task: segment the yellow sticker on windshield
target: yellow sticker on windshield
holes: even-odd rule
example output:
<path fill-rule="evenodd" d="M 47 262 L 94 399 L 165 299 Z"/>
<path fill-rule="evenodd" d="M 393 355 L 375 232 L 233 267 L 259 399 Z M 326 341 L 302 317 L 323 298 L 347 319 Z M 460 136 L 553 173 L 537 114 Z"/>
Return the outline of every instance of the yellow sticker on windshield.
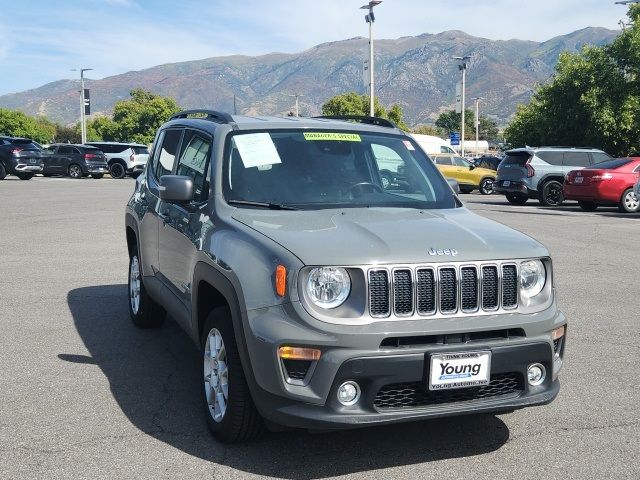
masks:
<path fill-rule="evenodd" d="M 357 142 L 361 142 L 361 137 L 357 134 L 346 133 L 328 132 L 304 132 L 304 136 L 305 140 L 312 141 L 340 141 Z"/>

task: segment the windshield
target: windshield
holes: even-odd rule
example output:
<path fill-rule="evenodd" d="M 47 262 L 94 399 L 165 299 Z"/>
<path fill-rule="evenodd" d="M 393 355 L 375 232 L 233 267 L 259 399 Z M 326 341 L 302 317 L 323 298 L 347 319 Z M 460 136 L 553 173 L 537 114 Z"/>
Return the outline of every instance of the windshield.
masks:
<path fill-rule="evenodd" d="M 365 207 L 397 207 L 433 209 L 454 208 L 459 205 L 449 186 L 432 163 L 412 139 L 402 136 L 361 132 L 305 131 L 278 130 L 272 132 L 236 133 L 227 141 L 224 171 L 224 194 L 227 202 L 247 208 L 246 202 L 261 203 L 252 207 L 287 206 L 302 209 Z"/>

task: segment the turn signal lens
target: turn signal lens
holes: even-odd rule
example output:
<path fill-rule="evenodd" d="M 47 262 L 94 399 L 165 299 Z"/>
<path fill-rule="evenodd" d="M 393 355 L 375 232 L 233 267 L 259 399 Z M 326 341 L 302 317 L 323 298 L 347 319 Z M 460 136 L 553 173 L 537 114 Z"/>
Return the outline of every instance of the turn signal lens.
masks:
<path fill-rule="evenodd" d="M 563 326 L 558 328 L 557 328 L 552 331 L 552 339 L 553 341 L 557 340 L 561 338 L 565 335 L 565 326 Z"/>
<path fill-rule="evenodd" d="M 287 346 L 283 346 L 278 349 L 278 355 L 281 359 L 286 360 L 301 360 L 316 361 L 320 359 L 321 355 L 321 351 L 317 349 L 296 347 Z"/>
<path fill-rule="evenodd" d="M 286 293 L 286 281 L 287 273 L 286 268 L 282 265 L 278 265 L 276 269 L 275 276 L 275 282 L 276 292 L 280 297 L 284 297 Z"/>

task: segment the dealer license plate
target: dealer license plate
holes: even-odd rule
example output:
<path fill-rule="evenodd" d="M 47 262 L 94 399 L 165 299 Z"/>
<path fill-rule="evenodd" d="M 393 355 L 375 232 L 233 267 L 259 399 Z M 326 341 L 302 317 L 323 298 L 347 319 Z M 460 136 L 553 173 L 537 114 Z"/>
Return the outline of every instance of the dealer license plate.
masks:
<path fill-rule="evenodd" d="M 482 351 L 480 352 L 470 352 L 439 354 L 435 354 L 430 356 L 429 390 L 443 390 L 465 388 L 486 385 L 489 383 L 490 377 L 491 351 Z"/>
<path fill-rule="evenodd" d="M 511 185 L 511 181 L 503 181 L 502 184 L 505 187 L 509 187 Z"/>

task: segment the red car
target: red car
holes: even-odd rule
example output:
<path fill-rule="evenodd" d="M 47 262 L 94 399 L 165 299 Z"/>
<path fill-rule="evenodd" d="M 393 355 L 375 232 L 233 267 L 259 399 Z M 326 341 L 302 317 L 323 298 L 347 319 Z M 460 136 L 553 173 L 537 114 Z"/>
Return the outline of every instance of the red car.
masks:
<path fill-rule="evenodd" d="M 637 212 L 640 208 L 640 200 L 636 196 L 633 189 L 640 176 L 640 157 L 620 158 L 602 162 L 595 164 L 589 168 L 569 172 L 564 182 L 563 191 L 565 200 L 577 200 L 582 209 L 588 211 L 595 211 L 600 205 L 617 206 L 621 212 L 630 213 Z"/>

